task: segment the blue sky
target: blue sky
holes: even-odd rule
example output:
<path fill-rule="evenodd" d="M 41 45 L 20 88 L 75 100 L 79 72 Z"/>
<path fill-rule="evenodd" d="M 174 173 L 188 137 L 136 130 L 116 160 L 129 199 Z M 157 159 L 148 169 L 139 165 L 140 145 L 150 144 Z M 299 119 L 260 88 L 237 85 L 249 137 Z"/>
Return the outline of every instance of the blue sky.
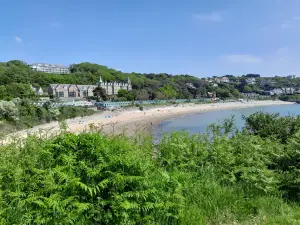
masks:
<path fill-rule="evenodd" d="M 163 72 L 177 74 L 189 74 L 201 77 L 229 74 L 240 75 L 246 73 L 259 73 L 265 76 L 296 74 L 300 74 L 300 0 L 202 0 L 104 0 L 54 0 L 50 1 L 32 0 L 14 0 L 1 3 L 0 26 L 0 61 L 7 61 L 13 59 L 20 59 L 29 63 L 38 62 L 56 63 L 65 65 L 87 61 L 105 65 L 126 72 Z"/>

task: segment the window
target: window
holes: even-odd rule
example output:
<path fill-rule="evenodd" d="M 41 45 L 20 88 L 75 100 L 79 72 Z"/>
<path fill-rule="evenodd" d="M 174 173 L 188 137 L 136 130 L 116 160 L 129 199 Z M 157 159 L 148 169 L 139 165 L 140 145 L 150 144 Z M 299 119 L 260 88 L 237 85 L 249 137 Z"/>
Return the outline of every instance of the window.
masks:
<path fill-rule="evenodd" d="M 77 96 L 76 92 L 72 91 L 74 92 L 69 92 L 69 97 L 77 97 Z"/>
<path fill-rule="evenodd" d="M 57 97 L 64 97 L 64 92 L 58 92 L 56 93 Z"/>

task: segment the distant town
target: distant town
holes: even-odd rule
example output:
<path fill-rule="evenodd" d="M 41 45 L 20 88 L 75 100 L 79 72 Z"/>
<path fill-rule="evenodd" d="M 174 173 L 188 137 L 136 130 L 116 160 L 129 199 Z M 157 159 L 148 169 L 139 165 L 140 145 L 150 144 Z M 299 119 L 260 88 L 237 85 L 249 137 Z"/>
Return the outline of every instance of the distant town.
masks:
<path fill-rule="evenodd" d="M 257 74 L 248 74 L 240 77 L 229 75 L 221 77 L 213 77 L 201 78 L 199 79 L 204 80 L 210 84 L 213 88 L 221 87 L 227 84 L 230 85 L 242 85 L 243 89 L 240 91 L 243 96 L 249 98 L 255 98 L 265 96 L 270 96 L 291 95 L 300 93 L 300 88 L 292 81 L 296 79 L 296 75 L 289 75 L 285 77 L 262 77 Z M 68 98 L 72 99 L 77 98 L 85 98 L 94 96 L 94 90 L 99 85 L 106 91 L 107 96 L 112 96 L 117 95 L 119 90 L 124 90 L 131 91 L 132 87 L 130 79 L 128 77 L 127 82 L 103 81 L 100 75 L 98 84 L 81 85 L 79 84 L 50 84 L 46 93 L 41 87 L 31 87 L 38 95 L 47 95 L 59 98 Z M 69 67 L 60 65 L 43 63 L 35 63 L 30 65 L 31 69 L 39 72 L 53 74 L 70 74 L 70 71 Z M 188 88 L 196 90 L 198 87 L 193 82 L 189 82 L 185 84 Z M 214 92 L 207 92 L 207 97 L 212 97 Z"/>
<path fill-rule="evenodd" d="M 300 101 L 300 79 L 295 75 L 263 77 L 259 74 L 242 74 L 238 76 L 231 75 L 217 76 L 206 76 L 202 74 L 195 76 L 185 74 L 175 75 L 164 73 L 155 74 L 153 73 L 125 73 L 102 65 L 86 62 L 67 66 L 45 63 L 35 63 L 31 64 L 18 60 L 11 60 L 11 61 L 0 63 L 0 100 L 10 100 L 16 98 L 27 98 L 32 96 L 27 90 L 28 84 L 31 91 L 36 95 L 43 99 L 50 99 L 54 101 L 94 100 L 100 102 L 104 101 L 115 102 L 148 101 L 173 101 L 177 99 L 215 100 L 244 99 L 266 99 L 270 98 L 288 101 Z"/>

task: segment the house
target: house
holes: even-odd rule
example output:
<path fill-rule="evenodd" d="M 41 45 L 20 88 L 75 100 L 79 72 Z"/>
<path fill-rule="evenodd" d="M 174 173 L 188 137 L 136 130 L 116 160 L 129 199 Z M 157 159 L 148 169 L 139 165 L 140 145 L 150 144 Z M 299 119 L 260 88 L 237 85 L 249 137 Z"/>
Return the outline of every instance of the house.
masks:
<path fill-rule="evenodd" d="M 94 96 L 94 89 L 98 87 L 98 86 L 102 87 L 105 91 L 107 95 L 112 96 L 110 95 L 115 95 L 117 94 L 119 90 L 124 89 L 130 91 L 132 90 L 132 87 L 130 79 L 128 77 L 127 83 L 109 82 L 103 82 L 100 76 L 100 79 L 97 85 L 87 85 L 65 84 L 50 84 L 48 88 L 48 90 L 49 96 L 53 96 L 61 98 L 85 98 Z"/>
<path fill-rule="evenodd" d="M 217 83 L 221 83 L 221 79 L 219 78 L 215 78 L 214 82 L 215 81 Z"/>
<path fill-rule="evenodd" d="M 53 64 L 39 63 L 35 63 L 30 65 L 31 69 L 35 70 L 36 71 L 47 73 L 62 74 L 66 74 L 70 73 L 69 68 L 65 66 Z"/>
<path fill-rule="evenodd" d="M 211 98 L 216 99 L 216 93 L 214 92 L 207 92 L 207 97 Z"/>
<path fill-rule="evenodd" d="M 224 76 L 224 77 L 221 78 L 221 82 L 224 83 L 229 83 L 230 82 L 229 78 Z"/>
<path fill-rule="evenodd" d="M 271 86 L 275 84 L 276 84 L 276 82 L 269 79 L 265 79 L 260 81 L 260 86 L 263 87 L 267 86 Z"/>
<path fill-rule="evenodd" d="M 265 94 L 268 95 L 272 95 L 270 96 L 276 95 L 280 95 L 284 93 L 282 89 L 280 88 L 276 88 L 269 91 L 266 91 Z"/>
<path fill-rule="evenodd" d="M 206 81 L 210 83 L 212 83 L 214 80 L 211 78 L 205 78 L 205 82 Z"/>
<path fill-rule="evenodd" d="M 290 79 L 291 80 L 296 78 L 296 75 L 289 75 L 288 74 L 287 79 Z"/>
<path fill-rule="evenodd" d="M 213 83 L 213 87 L 218 87 L 218 84 L 217 83 Z"/>
<path fill-rule="evenodd" d="M 196 89 L 196 86 L 192 83 L 186 83 L 187 86 L 192 89 Z"/>
<path fill-rule="evenodd" d="M 246 83 L 249 85 L 255 85 L 256 83 L 256 79 L 252 77 L 246 79 Z"/>
<path fill-rule="evenodd" d="M 36 93 L 41 96 L 42 94 L 43 96 L 44 92 L 42 88 L 40 87 L 38 88 L 36 88 Z"/>
<path fill-rule="evenodd" d="M 294 94 L 295 90 L 295 88 L 282 88 L 284 94 Z"/>
<path fill-rule="evenodd" d="M 32 90 L 33 91 L 38 95 L 43 95 L 44 93 L 44 92 L 41 87 L 35 87 L 31 85 L 30 86 Z"/>

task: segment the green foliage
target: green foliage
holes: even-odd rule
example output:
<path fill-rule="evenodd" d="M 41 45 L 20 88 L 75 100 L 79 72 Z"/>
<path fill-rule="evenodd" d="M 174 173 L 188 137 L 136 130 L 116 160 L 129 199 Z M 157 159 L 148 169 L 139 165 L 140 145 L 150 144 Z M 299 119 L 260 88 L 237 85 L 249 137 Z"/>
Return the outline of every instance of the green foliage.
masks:
<path fill-rule="evenodd" d="M 133 91 L 133 95 L 135 96 L 135 100 L 149 100 L 150 96 L 147 90 L 143 89 L 138 91 Z"/>
<path fill-rule="evenodd" d="M 246 93 L 248 93 L 252 91 L 251 87 L 249 85 L 245 85 L 243 88 L 243 92 Z"/>
<path fill-rule="evenodd" d="M 300 101 L 300 95 L 298 94 L 294 94 L 296 95 L 287 95 L 279 96 L 279 99 L 283 101 Z"/>
<path fill-rule="evenodd" d="M 130 92 L 124 89 L 120 89 L 118 92 L 118 98 L 124 98 L 125 101 L 130 101 L 134 100 L 134 95 Z"/>
<path fill-rule="evenodd" d="M 190 75 L 172 75 L 164 73 L 155 74 L 151 73 L 124 73 L 105 66 L 86 62 L 77 64 L 70 65 L 70 74 L 51 74 L 34 71 L 24 62 L 17 60 L 13 60 L 5 63 L 0 63 L 0 100 L 10 100 L 15 97 L 26 98 L 38 98 L 29 87 L 28 83 L 39 87 L 46 88 L 50 84 L 96 84 L 101 76 L 104 81 L 119 82 L 125 82 L 130 78 L 133 90 L 132 95 L 120 96 L 129 99 L 133 97 L 138 100 L 161 99 L 167 99 L 178 98 L 187 99 L 207 96 L 207 92 L 216 92 L 218 97 L 223 99 L 230 98 L 236 98 L 240 97 L 240 92 L 250 92 L 263 93 L 263 90 L 269 90 L 273 88 L 290 87 L 300 87 L 300 79 L 289 79 L 282 77 L 264 78 L 260 78 L 258 74 L 249 74 L 238 77 L 231 75 L 226 75 L 230 80 L 229 84 L 222 83 L 216 88 L 206 81 Z M 258 84 L 264 81 L 270 81 L 262 86 L 254 85 L 247 85 L 246 81 L 247 77 L 255 77 Z M 188 83 L 193 85 L 196 88 L 191 88 Z"/>
<path fill-rule="evenodd" d="M 71 134 L 64 134 L 50 141 L 39 141 L 33 138 L 28 141 L 22 150 L 11 152 L 12 146 L 8 147 L 6 153 L 0 152 L 2 163 L 0 167 L 1 185 L 0 217 L 6 224 L 149 224 L 170 223 L 175 220 L 182 205 L 182 198 L 178 189 L 178 182 L 173 181 L 164 171 L 156 167 L 148 147 L 141 148 L 125 138 L 120 138 L 114 141 L 96 134 L 82 134 L 78 136 Z"/>
<path fill-rule="evenodd" d="M 216 91 L 216 96 L 222 99 L 225 99 L 231 97 L 230 92 L 229 90 L 220 88 L 217 88 Z"/>
<path fill-rule="evenodd" d="M 37 99 L 36 93 L 31 89 L 30 85 L 26 84 L 18 83 L 9 83 L 11 84 L 4 85 L 0 85 L 0 100 L 11 100 L 14 98 L 26 98 Z"/>
<path fill-rule="evenodd" d="M 293 117 L 293 116 L 280 117 L 280 114 L 274 114 L 259 112 L 253 114 L 248 117 L 244 117 L 245 121 L 245 127 L 251 134 L 260 136 L 263 138 L 267 138 L 277 140 L 286 143 L 288 139 L 297 133 L 300 129 L 300 116 Z"/>
<path fill-rule="evenodd" d="M 110 81 L 125 82 L 129 78 L 131 79 L 132 87 L 136 92 L 131 95 L 121 96 L 132 100 L 132 96 L 139 100 L 160 99 L 172 98 L 176 97 L 181 98 L 190 98 L 196 96 L 195 90 L 188 88 L 187 83 L 191 83 L 197 87 L 197 92 L 205 92 L 205 96 L 209 85 L 207 82 L 195 77 L 187 75 L 181 75 L 157 74 L 125 73 L 97 64 L 87 63 L 74 64 L 70 66 L 70 74 L 51 74 L 34 71 L 26 64 L 20 61 L 16 60 L 0 64 L 0 99 L 10 100 L 11 98 L 18 97 L 23 98 L 23 95 L 18 92 L 7 92 L 6 88 L 12 89 L 10 87 L 13 83 L 21 85 L 34 84 L 35 86 L 46 87 L 50 84 L 94 84 L 98 82 L 100 75 L 104 81 Z M 30 94 L 26 94 L 25 97 L 29 98 Z M 161 88 L 163 92 L 160 91 Z"/>
<path fill-rule="evenodd" d="M 103 100 L 101 101 L 105 101 L 109 98 L 108 97 L 106 93 L 106 90 L 103 88 L 99 86 L 97 87 L 93 90 L 94 97 L 95 96 L 96 96 L 98 101 Z"/>
<path fill-rule="evenodd" d="M 13 101 L 6 101 L 0 100 L 0 120 L 4 120 L 14 122 L 18 120 L 19 118 L 19 111 L 16 105 Z"/>
<path fill-rule="evenodd" d="M 64 120 L 70 118 L 80 117 L 92 115 L 94 112 L 95 111 L 86 108 L 74 107 L 67 106 L 63 106 L 58 108 L 59 112 L 58 118 L 60 119 L 58 120 Z"/>
<path fill-rule="evenodd" d="M 94 111 L 90 109 L 84 108 L 67 106 L 56 108 L 51 108 L 49 102 L 46 102 L 42 107 L 34 105 L 32 100 L 26 99 L 21 99 L 17 98 L 10 101 L 6 101 L 0 100 L 0 134 L 5 134 L 13 131 L 32 127 L 36 125 L 44 123 L 58 120 L 62 120 L 82 116 L 93 115 Z"/>
<path fill-rule="evenodd" d="M 206 134 L 190 135 L 186 132 L 175 132 L 164 135 L 157 145 L 153 145 L 153 140 L 145 135 L 130 139 L 124 136 L 106 136 L 91 132 L 77 135 L 64 132 L 58 136 L 48 140 L 30 137 L 21 145 L 17 142 L 10 145 L 0 147 L 0 220 L 2 224 L 151 224 L 299 224 L 300 214 L 299 162 L 300 136 L 297 131 L 284 143 L 273 139 L 275 131 L 266 134 L 263 126 L 255 127 L 257 134 L 250 130 L 236 131 L 233 118 L 227 120 L 221 125 L 211 125 Z M 278 116 L 269 114 L 264 117 L 255 114 L 249 118 L 255 117 L 257 123 L 265 123 L 266 118 L 282 126 Z M 285 120 L 288 127 L 293 119 L 288 116 Z M 296 201 L 296 203 L 286 202 L 285 199 Z M 66 113 L 67 107 L 59 110 Z M 268 127 L 268 132 L 277 126 Z"/>
<path fill-rule="evenodd" d="M 288 141 L 287 145 L 285 147 L 285 152 L 281 154 L 277 157 L 275 162 L 273 165 L 274 170 L 278 171 L 281 179 L 280 188 L 283 192 L 285 197 L 292 201 L 300 202 L 300 188 L 299 184 L 300 170 L 300 133 L 298 132 L 292 136 Z"/>
<path fill-rule="evenodd" d="M 169 85 L 165 85 L 165 86 L 159 89 L 159 91 L 163 93 L 168 99 L 176 98 L 178 95 L 178 93 Z"/>

